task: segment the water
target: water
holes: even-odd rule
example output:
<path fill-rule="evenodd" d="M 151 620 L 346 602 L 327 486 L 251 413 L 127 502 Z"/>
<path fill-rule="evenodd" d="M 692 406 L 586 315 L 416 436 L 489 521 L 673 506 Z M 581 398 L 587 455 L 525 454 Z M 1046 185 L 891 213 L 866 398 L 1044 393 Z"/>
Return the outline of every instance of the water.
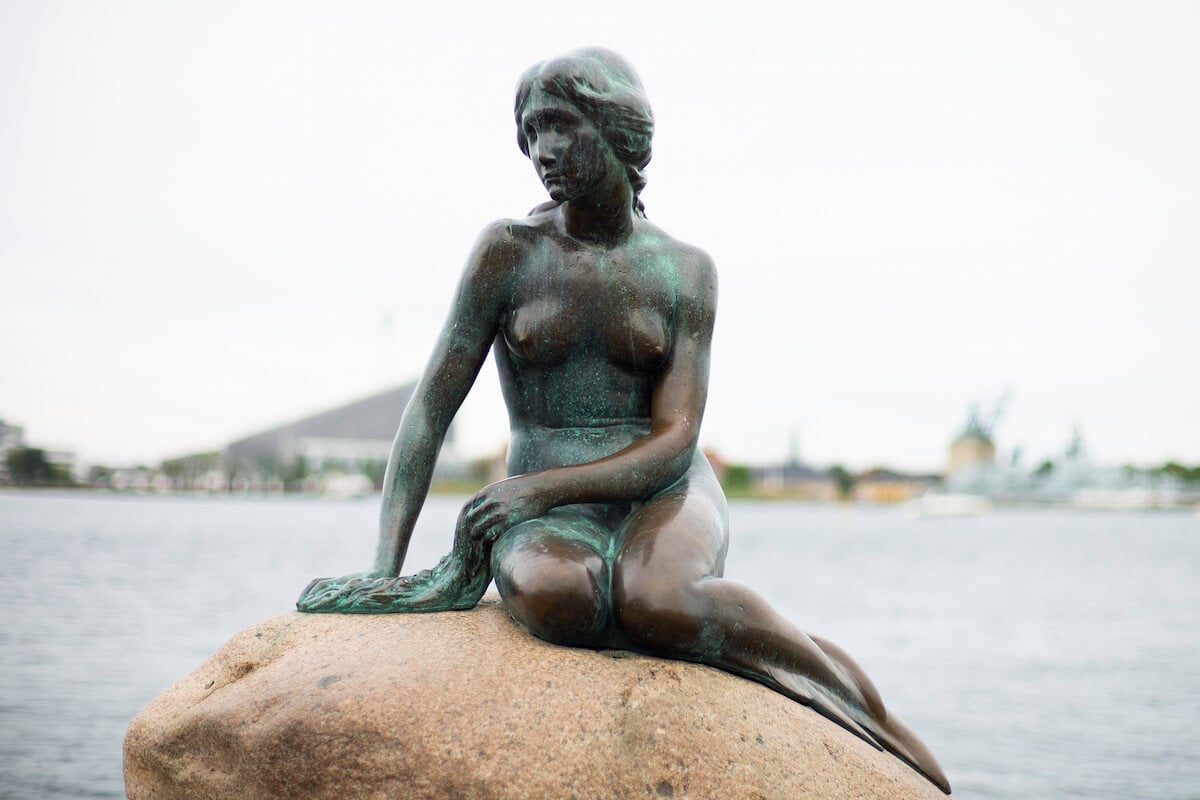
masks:
<path fill-rule="evenodd" d="M 735 503 L 730 513 L 734 532 L 727 574 L 754 586 L 799 625 L 839 642 L 868 670 L 889 704 L 925 739 L 948 773 L 958 798 L 1200 798 L 1200 517 L 1184 514 L 1089 515 L 1065 511 L 1007 511 L 972 519 L 905 521 L 895 509 L 843 508 L 777 503 Z M 238 630 L 267 615 L 288 609 L 309 578 L 363 569 L 373 553 L 377 500 L 150 498 L 102 495 L 0 493 L 0 798 L 122 798 L 121 741 L 130 718 L 152 697 L 191 670 Z M 428 503 L 410 553 L 408 569 L 430 566 L 445 551 L 461 499 L 434 498 Z"/>

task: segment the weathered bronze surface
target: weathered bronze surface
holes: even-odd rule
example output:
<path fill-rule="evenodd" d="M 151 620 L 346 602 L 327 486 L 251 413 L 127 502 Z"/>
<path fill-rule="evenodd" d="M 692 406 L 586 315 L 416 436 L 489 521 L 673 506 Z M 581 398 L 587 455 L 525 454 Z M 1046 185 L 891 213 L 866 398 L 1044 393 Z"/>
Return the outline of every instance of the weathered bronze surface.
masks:
<path fill-rule="evenodd" d="M 849 656 L 833 643 L 797 629 L 749 588 L 722 578 L 728 540 L 725 496 L 697 443 L 706 397 L 717 289 L 715 267 L 704 251 L 671 237 L 647 220 L 639 197 L 651 151 L 653 114 L 632 66 L 612 52 L 588 48 L 535 65 L 519 81 L 515 109 L 519 143 L 552 198 L 525 218 L 498 220 L 483 231 L 464 269 L 448 320 L 400 425 L 386 475 L 378 554 L 370 571 L 311 583 L 296 604 L 301 611 L 357 613 L 422 612 L 473 608 L 493 578 L 511 617 L 541 638 L 559 644 L 616 647 L 709 664 L 753 679 L 817 710 L 872 743 L 898 755 L 948 793 L 948 782 L 931 753 L 908 727 L 886 710 L 874 685 Z M 452 551 L 431 570 L 398 578 L 441 442 L 491 348 L 497 365 L 512 428 L 506 479 L 483 488 L 460 513 Z"/>

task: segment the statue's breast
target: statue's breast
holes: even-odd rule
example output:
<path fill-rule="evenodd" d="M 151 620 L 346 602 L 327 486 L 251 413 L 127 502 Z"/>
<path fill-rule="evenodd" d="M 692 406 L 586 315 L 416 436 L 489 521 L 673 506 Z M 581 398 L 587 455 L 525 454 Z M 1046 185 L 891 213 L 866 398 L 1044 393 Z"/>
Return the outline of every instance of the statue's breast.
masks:
<path fill-rule="evenodd" d="M 504 330 L 505 341 L 510 352 L 519 360 L 544 365 L 550 365 L 563 361 L 576 346 L 580 337 L 577 323 L 568 312 L 563 297 L 543 296 L 525 302 L 509 314 Z"/>
<path fill-rule="evenodd" d="M 593 364 L 602 359 L 623 370 L 637 374 L 656 373 L 666 361 L 672 345 L 672 318 L 676 302 L 675 264 L 644 248 L 626 248 L 601 254 L 573 243 L 546 236 L 523 263 L 514 283 L 510 309 L 502 329 L 508 350 L 517 360 L 547 366 L 578 358 Z"/>
<path fill-rule="evenodd" d="M 504 330 L 504 337 L 509 352 L 519 360 L 547 366 L 564 362 L 573 357 L 594 358 L 602 354 L 614 365 L 631 372 L 641 373 L 658 371 L 670 351 L 670 333 L 665 310 L 642 304 L 629 306 L 628 298 L 591 299 L 559 295 L 547 295 L 526 301 L 509 314 Z"/>
<path fill-rule="evenodd" d="M 652 308 L 640 307 L 615 316 L 602 325 L 604 345 L 610 359 L 615 364 L 634 372 L 655 372 L 661 367 L 670 349 L 670 336 L 665 316 Z"/>

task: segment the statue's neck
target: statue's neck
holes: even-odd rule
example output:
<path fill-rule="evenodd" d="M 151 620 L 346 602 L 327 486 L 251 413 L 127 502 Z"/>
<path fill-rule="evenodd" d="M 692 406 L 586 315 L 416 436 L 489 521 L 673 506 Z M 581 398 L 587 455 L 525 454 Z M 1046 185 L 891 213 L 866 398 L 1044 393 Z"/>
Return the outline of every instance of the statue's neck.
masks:
<path fill-rule="evenodd" d="M 627 180 L 622 179 L 611 185 L 602 187 L 582 197 L 566 202 L 563 207 L 563 220 L 567 233 L 573 237 L 584 241 L 612 246 L 626 240 L 632 232 L 634 224 L 633 203 L 633 191 Z"/>

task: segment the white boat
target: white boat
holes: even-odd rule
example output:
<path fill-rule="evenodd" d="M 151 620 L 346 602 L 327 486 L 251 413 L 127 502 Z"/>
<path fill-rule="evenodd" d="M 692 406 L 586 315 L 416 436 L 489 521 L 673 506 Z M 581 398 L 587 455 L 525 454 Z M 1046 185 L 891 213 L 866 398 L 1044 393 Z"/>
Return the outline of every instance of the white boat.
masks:
<path fill-rule="evenodd" d="M 930 491 L 920 497 L 911 499 L 901 504 L 902 513 L 911 518 L 926 518 L 976 516 L 989 513 L 994 509 L 992 501 L 987 497 L 979 495 Z"/>
<path fill-rule="evenodd" d="M 1166 490 L 1147 488 L 1098 488 L 1090 487 L 1077 490 L 1071 497 L 1071 504 L 1077 510 L 1130 511 L 1178 507 L 1180 502 L 1178 493 Z"/>
<path fill-rule="evenodd" d="M 330 473 L 324 476 L 322 483 L 322 493 L 328 496 L 339 498 L 355 498 L 370 495 L 375 492 L 375 488 L 370 478 L 365 475 L 357 474 Z"/>

